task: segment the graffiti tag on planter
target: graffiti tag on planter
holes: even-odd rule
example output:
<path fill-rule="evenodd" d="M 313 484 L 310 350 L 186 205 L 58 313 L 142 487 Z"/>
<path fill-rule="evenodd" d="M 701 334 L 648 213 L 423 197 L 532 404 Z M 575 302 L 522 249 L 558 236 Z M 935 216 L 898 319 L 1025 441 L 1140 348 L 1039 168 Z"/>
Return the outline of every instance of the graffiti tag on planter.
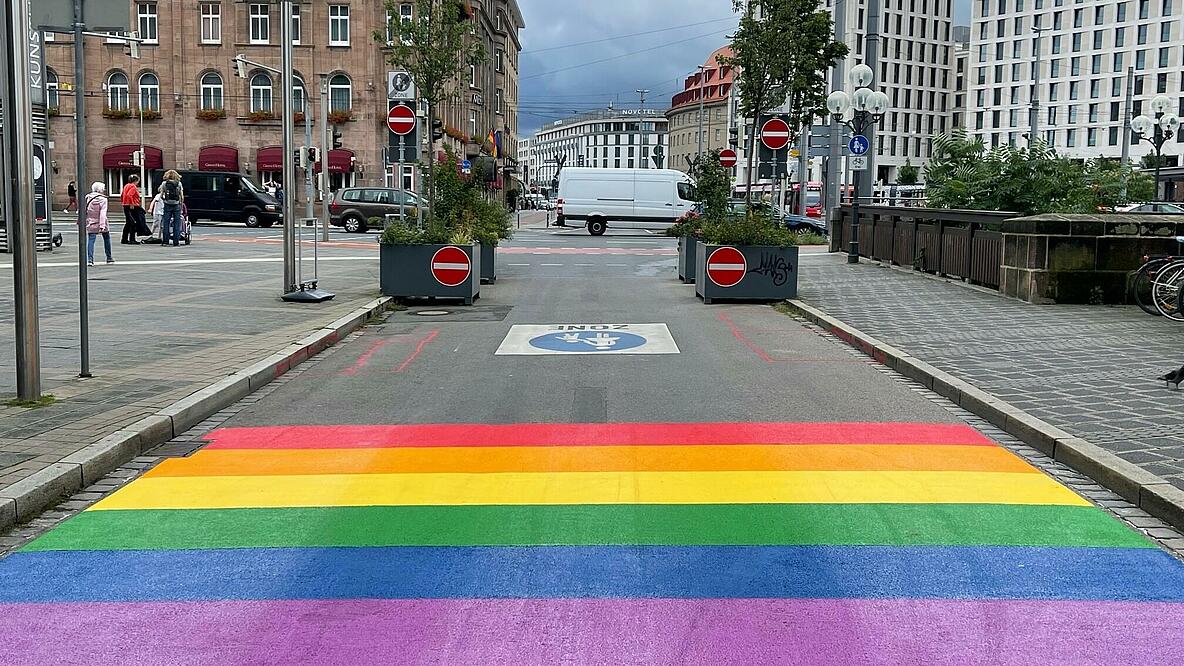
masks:
<path fill-rule="evenodd" d="M 749 270 L 747 274 L 754 274 L 763 275 L 771 279 L 773 286 L 781 286 L 786 284 L 793 269 L 792 265 L 781 255 L 776 253 L 762 253 L 760 263 L 755 267 Z"/>

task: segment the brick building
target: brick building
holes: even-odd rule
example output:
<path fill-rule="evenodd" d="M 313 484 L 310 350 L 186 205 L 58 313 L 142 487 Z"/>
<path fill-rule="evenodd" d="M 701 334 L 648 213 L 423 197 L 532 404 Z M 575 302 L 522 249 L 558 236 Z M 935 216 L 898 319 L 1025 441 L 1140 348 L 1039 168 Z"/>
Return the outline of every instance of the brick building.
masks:
<path fill-rule="evenodd" d="M 279 68 L 279 4 L 216 0 L 178 0 L 162 2 L 132 0 L 129 4 L 133 28 L 145 39 L 138 61 L 125 54 L 126 44 L 87 36 L 86 41 L 88 175 L 77 180 L 84 192 L 94 180 L 106 182 L 109 193 L 117 193 L 128 176 L 139 170 L 131 164 L 131 153 L 144 144 L 148 169 L 165 168 L 242 171 L 260 182 L 279 175 L 283 162 L 280 147 L 282 93 L 278 76 L 249 67 L 245 79 L 237 78 L 232 60 L 236 56 Z M 314 121 L 319 117 L 320 74 L 327 74 L 330 115 L 342 134 L 342 149 L 330 152 L 326 160 L 330 187 L 390 184 L 394 175 L 385 162 L 388 64 L 373 34 L 384 30 L 389 19 L 382 0 L 300 0 L 293 14 L 296 114 L 309 113 Z M 482 134 L 496 129 L 504 138 L 517 135 L 518 32 L 524 25 L 515 0 L 447 0 L 478 25 L 473 34 L 485 42 L 490 58 L 474 72 L 464 89 L 438 111 L 449 127 L 457 127 L 462 117 Z M 46 55 L 57 206 L 65 202 L 65 184 L 74 178 L 74 71 L 72 35 L 47 35 Z M 517 142 L 502 140 L 502 166 L 513 166 Z M 302 121 L 296 126 L 296 144 L 305 143 Z M 413 5 L 404 2 L 398 9 L 409 14 Z M 456 136 L 446 140 L 461 146 Z M 314 144 L 320 141 L 314 126 Z"/>

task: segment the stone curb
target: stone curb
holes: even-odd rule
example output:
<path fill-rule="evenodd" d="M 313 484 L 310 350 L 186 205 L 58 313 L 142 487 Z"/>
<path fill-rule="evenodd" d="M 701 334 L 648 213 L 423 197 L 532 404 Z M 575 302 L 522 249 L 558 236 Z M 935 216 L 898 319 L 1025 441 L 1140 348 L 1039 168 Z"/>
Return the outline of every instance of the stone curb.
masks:
<path fill-rule="evenodd" d="M 279 377 L 309 358 L 332 346 L 389 306 L 391 297 L 376 299 L 297 342 L 202 389 L 135 423 L 129 425 L 0 491 L 0 531 L 31 520 L 63 498 L 93 483 L 134 458 L 166 442 Z"/>
<path fill-rule="evenodd" d="M 1108 488 L 1148 513 L 1180 529 L 1184 529 L 1184 491 L 1170 484 L 1164 479 L 1097 446 L 1043 421 L 954 376 L 889 345 L 885 344 L 832 316 L 799 300 L 788 300 L 787 305 L 792 312 L 818 325 L 874 359 L 948 399 L 1052 458 L 1065 464 Z"/>

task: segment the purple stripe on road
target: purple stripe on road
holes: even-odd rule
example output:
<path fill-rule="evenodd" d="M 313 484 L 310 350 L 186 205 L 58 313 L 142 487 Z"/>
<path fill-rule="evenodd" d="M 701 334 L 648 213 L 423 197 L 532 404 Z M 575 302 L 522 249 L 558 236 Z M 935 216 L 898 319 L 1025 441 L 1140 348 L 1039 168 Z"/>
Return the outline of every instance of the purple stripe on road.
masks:
<path fill-rule="evenodd" d="M 531 600 L 397 600 L 0 604 L 0 664 L 114 663 L 191 664 L 353 664 L 374 662 L 518 664 L 591 663 L 637 664 L 660 663 L 752 664 L 757 663 L 908 664 L 1184 664 L 1184 604 L 1131 602 L 727 599 L 697 600 L 569 600 L 535 599 Z"/>

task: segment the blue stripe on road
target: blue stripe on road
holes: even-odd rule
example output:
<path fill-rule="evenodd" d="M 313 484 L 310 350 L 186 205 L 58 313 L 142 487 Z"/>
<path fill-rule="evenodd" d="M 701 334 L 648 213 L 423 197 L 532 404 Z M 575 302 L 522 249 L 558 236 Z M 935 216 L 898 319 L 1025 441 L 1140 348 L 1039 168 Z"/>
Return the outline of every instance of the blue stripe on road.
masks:
<path fill-rule="evenodd" d="M 967 547 L 768 547 L 726 546 L 662 547 L 599 546 L 593 547 L 426 547 L 267 549 L 152 551 L 18 552 L 0 563 L 0 602 L 155 600 L 397 598 L 947 598 L 1184 601 L 1184 565 L 1162 551 L 1150 549 Z"/>

